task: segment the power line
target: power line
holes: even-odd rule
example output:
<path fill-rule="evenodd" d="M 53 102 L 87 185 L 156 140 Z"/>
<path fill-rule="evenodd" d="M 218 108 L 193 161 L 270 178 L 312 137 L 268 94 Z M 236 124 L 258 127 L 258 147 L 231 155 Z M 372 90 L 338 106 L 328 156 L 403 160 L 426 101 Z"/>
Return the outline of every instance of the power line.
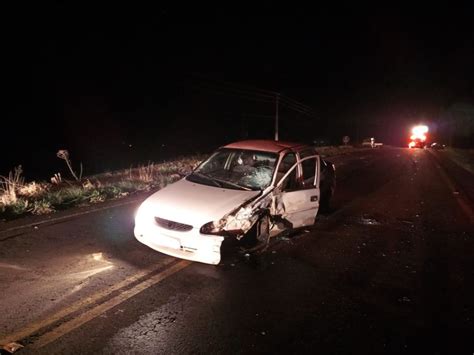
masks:
<path fill-rule="evenodd" d="M 314 115 L 314 111 L 311 109 L 302 108 L 302 107 L 286 102 L 288 101 L 282 100 L 281 99 L 281 103 L 285 106 L 292 109 L 299 111 L 303 113 L 305 113 L 309 115 Z"/>
<path fill-rule="evenodd" d="M 300 102 L 278 92 L 254 88 L 248 86 L 222 81 L 211 80 L 207 78 L 203 78 L 208 82 L 192 83 L 191 86 L 196 89 L 206 90 L 215 93 L 213 94 L 235 97 L 242 99 L 258 102 L 270 103 L 275 104 L 275 113 L 274 117 L 275 121 L 275 140 L 279 141 L 279 104 L 294 111 L 314 119 L 316 117 L 312 108 Z"/>
<path fill-rule="evenodd" d="M 233 93 L 236 94 L 241 94 L 250 95 L 263 98 L 273 99 L 276 97 L 273 95 L 269 95 L 257 93 L 251 91 L 234 88 L 219 86 L 211 84 L 205 83 L 193 83 L 192 86 L 197 86 L 210 89 Z"/>
<path fill-rule="evenodd" d="M 217 95 L 220 95 L 229 97 L 233 97 L 247 100 L 251 101 L 267 103 L 274 103 L 274 98 L 259 97 L 255 97 L 248 95 L 229 92 L 223 91 L 219 91 L 218 89 L 206 87 L 195 85 L 192 86 L 196 89 L 202 89 Z"/>
<path fill-rule="evenodd" d="M 313 111 L 311 107 L 298 102 L 298 101 L 291 99 L 286 96 L 283 95 L 281 98 L 282 100 L 287 102 L 287 103 L 295 106 L 301 108 L 299 109 L 305 110 L 309 112 Z"/>
<path fill-rule="evenodd" d="M 256 93 L 260 93 L 265 95 L 270 95 L 274 97 L 279 94 L 278 92 L 262 89 L 243 84 L 232 83 L 232 82 L 222 80 L 218 80 L 207 77 L 201 74 L 193 73 L 192 76 L 196 76 L 201 78 L 202 79 L 214 82 L 220 85 L 225 85 L 239 88 Z"/>
<path fill-rule="evenodd" d="M 258 96 L 276 100 L 278 96 L 280 100 L 287 101 L 289 105 L 292 105 L 304 111 L 313 112 L 311 107 L 289 97 L 283 94 L 273 91 L 256 88 L 247 85 L 232 83 L 228 81 L 219 81 L 214 79 L 210 79 L 206 77 L 201 74 L 195 74 L 193 75 L 212 82 L 210 84 L 220 89 L 223 89 L 245 94 Z M 210 83 L 205 83 L 208 85 Z"/>
<path fill-rule="evenodd" d="M 309 117 L 316 118 L 314 114 L 313 113 L 301 110 L 300 109 L 293 106 L 291 106 L 283 102 L 281 102 L 282 105 L 293 110 Z"/>
<path fill-rule="evenodd" d="M 293 103 L 296 104 L 309 108 L 310 108 L 310 106 L 303 104 L 302 103 L 291 98 L 285 95 L 285 99 L 288 101 Z"/>
<path fill-rule="evenodd" d="M 229 96 L 243 99 L 251 101 L 267 103 L 275 103 L 275 97 L 258 96 L 256 97 L 248 96 L 252 94 L 241 93 L 239 92 L 225 91 L 219 90 L 213 87 L 198 85 L 194 84 L 193 87 L 199 89 L 203 89 L 218 95 Z M 301 106 L 291 103 L 283 99 L 280 101 L 282 105 L 295 111 L 308 116 L 313 117 L 315 116 L 314 112 L 311 108 L 307 109 L 306 106 L 301 107 Z"/>

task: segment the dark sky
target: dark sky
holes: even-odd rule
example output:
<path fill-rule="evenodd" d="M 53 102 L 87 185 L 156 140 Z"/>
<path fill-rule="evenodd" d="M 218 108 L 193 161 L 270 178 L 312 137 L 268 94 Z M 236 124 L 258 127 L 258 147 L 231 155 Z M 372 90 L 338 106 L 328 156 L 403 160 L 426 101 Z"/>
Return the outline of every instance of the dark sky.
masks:
<path fill-rule="evenodd" d="M 472 102 L 474 95 L 474 8 L 473 4 L 385 5 L 379 8 L 365 7 L 356 2 L 351 5 L 299 7 L 294 4 L 265 2 L 247 7 L 240 3 L 219 5 L 190 5 L 186 2 L 156 3 L 155 7 L 141 7 L 137 5 L 100 5 L 78 1 L 73 5 L 43 5 L 32 8 L 22 4 L 5 12 L 3 35 L 5 112 L 3 122 L 2 158 L 0 173 L 22 162 L 34 170 L 42 168 L 46 175 L 60 163 L 55 156 L 56 149 L 65 148 L 88 163 L 90 171 L 114 168 L 118 163 L 144 161 L 187 152 L 185 148 L 206 149 L 239 137 L 242 114 L 273 114 L 273 107 L 200 91 L 192 87 L 209 81 L 242 84 L 283 93 L 313 108 L 318 119 L 300 118 L 315 134 L 336 137 L 346 134 L 352 136 L 377 135 L 390 143 L 399 144 L 408 125 L 416 121 L 434 119 L 442 110 L 459 101 Z M 298 139 L 298 132 L 289 122 L 300 122 L 289 113 L 282 112 L 283 139 Z M 271 120 L 255 119 L 250 125 L 250 135 L 256 137 L 271 134 Z M 132 154 L 129 144 L 133 144 L 137 152 Z"/>

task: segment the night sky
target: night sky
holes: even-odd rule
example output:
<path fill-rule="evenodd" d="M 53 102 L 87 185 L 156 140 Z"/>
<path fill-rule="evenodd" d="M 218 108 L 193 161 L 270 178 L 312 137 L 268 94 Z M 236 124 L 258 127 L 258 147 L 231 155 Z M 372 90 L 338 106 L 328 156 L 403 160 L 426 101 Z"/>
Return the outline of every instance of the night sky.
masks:
<path fill-rule="evenodd" d="M 199 151 L 206 152 L 231 141 L 243 138 L 272 138 L 274 103 L 261 101 L 253 88 L 279 92 L 312 108 L 310 115 L 281 106 L 280 139 L 309 141 L 322 136 L 338 144 L 342 136 L 347 134 L 354 140 L 374 136 L 387 144 L 404 145 L 410 125 L 420 122 L 431 123 L 440 139 L 445 138 L 439 119 L 451 106 L 474 105 L 474 5 L 470 4 L 423 5 L 364 7 L 357 1 L 351 5 L 300 7 L 296 4 L 263 2 L 259 5 L 245 6 L 241 3 L 213 5 L 157 2 L 155 7 L 78 2 L 74 5 L 47 5 L 29 7 L 24 4 L 4 11 L 3 46 L 3 89 L 6 110 L 3 114 L 0 175 L 21 163 L 28 177 L 47 178 L 57 171 L 63 171 L 63 163 L 55 156 L 57 149 L 69 149 L 73 162 L 83 161 L 87 174 Z"/>

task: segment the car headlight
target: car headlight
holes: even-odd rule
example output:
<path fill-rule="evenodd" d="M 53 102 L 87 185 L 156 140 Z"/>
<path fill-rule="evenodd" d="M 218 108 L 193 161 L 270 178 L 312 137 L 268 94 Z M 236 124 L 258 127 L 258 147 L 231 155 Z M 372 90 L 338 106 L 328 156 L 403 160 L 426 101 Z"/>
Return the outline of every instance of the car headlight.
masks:
<path fill-rule="evenodd" d="M 214 235 L 219 234 L 220 230 L 221 232 L 221 227 L 219 222 L 216 223 L 212 221 L 203 225 L 200 229 L 200 233 L 203 234 L 207 234 Z"/>
<path fill-rule="evenodd" d="M 136 213 L 135 218 L 135 223 L 136 225 L 150 223 L 153 221 L 153 213 L 150 206 L 145 202 L 144 201 L 139 207 Z"/>
<path fill-rule="evenodd" d="M 221 229 L 225 226 L 225 220 L 221 220 L 217 222 L 212 221 L 205 224 L 200 228 L 200 234 L 217 235 L 227 237 L 227 236 L 231 236 L 236 237 L 245 233 L 243 231 L 242 229 L 230 230 L 225 230 Z"/>

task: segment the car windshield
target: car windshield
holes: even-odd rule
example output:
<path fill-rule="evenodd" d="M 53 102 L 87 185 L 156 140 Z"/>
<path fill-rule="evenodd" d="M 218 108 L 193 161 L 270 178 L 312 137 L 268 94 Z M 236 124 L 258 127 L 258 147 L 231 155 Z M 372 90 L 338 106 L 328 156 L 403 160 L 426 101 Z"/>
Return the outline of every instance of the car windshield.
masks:
<path fill-rule="evenodd" d="M 217 151 L 207 160 L 200 165 L 187 179 L 194 182 L 209 185 L 233 189 L 260 190 L 266 188 L 271 182 L 278 155 L 274 153 L 247 150 L 223 148 Z"/>

